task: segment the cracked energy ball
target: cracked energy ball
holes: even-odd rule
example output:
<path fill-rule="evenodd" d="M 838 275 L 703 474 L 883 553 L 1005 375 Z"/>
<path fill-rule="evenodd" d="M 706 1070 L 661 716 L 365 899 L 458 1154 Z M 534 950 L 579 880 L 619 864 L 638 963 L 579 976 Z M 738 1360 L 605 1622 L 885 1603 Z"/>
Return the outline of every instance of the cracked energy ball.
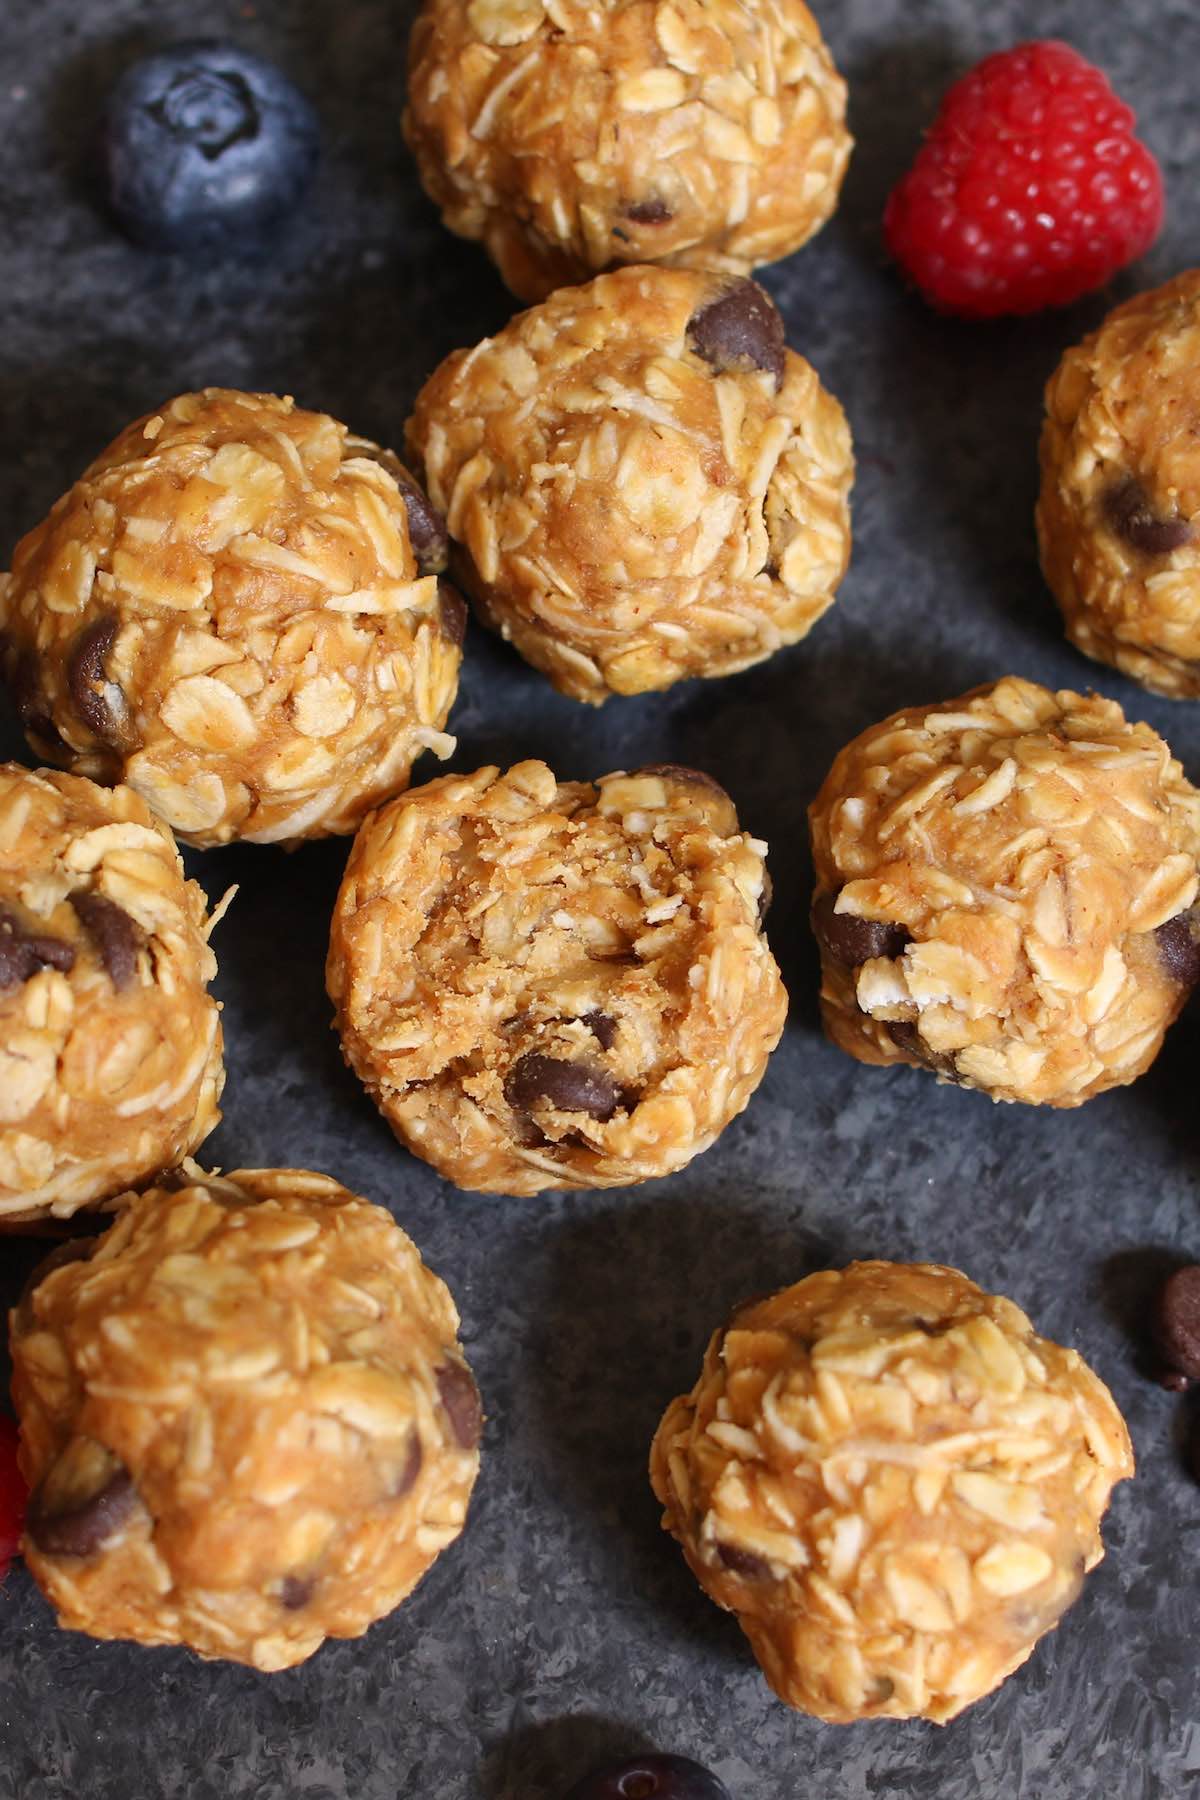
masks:
<path fill-rule="evenodd" d="M 0 764 L 0 1225 L 63 1218 L 141 1183 L 194 1150 L 217 1124 L 224 1076 L 219 1006 L 206 990 L 216 973 L 204 893 L 187 879 L 170 833 L 129 787 L 100 788 L 83 777 Z"/>
<path fill-rule="evenodd" d="M 845 414 L 806 361 L 785 347 L 783 322 L 769 297 L 753 282 L 704 273 L 639 266 L 552 296 L 473 349 L 452 354 L 425 384 L 408 427 L 408 447 L 436 505 L 447 514 L 454 568 L 487 622 L 567 695 L 598 705 L 611 695 L 662 689 L 683 678 L 734 673 L 803 638 L 832 601 L 849 559 L 852 450 Z"/>
<path fill-rule="evenodd" d="M 1046 390 L 1046 415 L 1041 442 L 1042 485 L 1036 516 L 1043 571 L 1064 616 L 1068 636 L 1079 650 L 1172 699 L 1200 697 L 1200 442 L 1194 424 L 1200 405 L 1200 270 L 1192 270 L 1119 306 L 1091 336 L 1067 351 Z"/>
<path fill-rule="evenodd" d="M 9 685 L 30 742 L 38 755 L 104 782 L 127 781 L 187 843 L 207 847 L 235 838 L 282 843 L 353 830 L 370 807 L 408 783 L 412 761 L 427 747 L 443 758 L 454 746 L 442 729 L 456 691 L 465 613 L 459 599 L 437 579 L 446 557 L 443 523 L 392 453 L 353 436 L 331 417 L 298 409 L 290 399 L 213 389 L 182 396 L 126 429 L 16 549 L 11 576 L 0 580 L 0 633 Z"/>
<path fill-rule="evenodd" d="M 741 273 L 791 253 L 810 238 L 834 211 L 852 143 L 845 126 L 846 91 L 809 9 L 799 0 L 598 0 L 428 0 L 412 28 L 405 129 L 422 181 L 451 231 L 484 244 L 510 289 L 523 300 L 539 300 L 558 287 L 622 263 L 662 262 Z"/>
<path fill-rule="evenodd" d="M 334 913 L 327 976 L 345 1056 L 403 1143 L 459 1187 L 521 1196 L 555 1188 L 619 1187 L 667 1174 L 702 1152 L 746 1105 L 783 1030 L 787 998 L 760 924 L 769 891 L 763 844 L 740 831 L 732 800 L 707 775 L 671 765 L 609 775 L 594 783 L 560 783 L 544 763 L 529 760 L 502 774 L 496 767 L 436 780 L 390 804 L 364 826 L 354 845 Z"/>
<path fill-rule="evenodd" d="M 1160 737 L 1144 723 L 1128 723 L 1116 703 L 1009 677 L 953 701 L 904 709 L 860 735 L 839 754 L 809 813 L 817 881 L 811 918 L 821 951 L 823 1020 L 832 1041 L 862 1062 L 914 1064 L 1003 1100 L 1071 1107 L 1145 1072 L 1200 975 L 1200 910 L 1196 909 L 1200 798 Z"/>
<path fill-rule="evenodd" d="M 174 1187 L 131 1196 L 106 1236 L 62 1247 L 13 1314 L 14 1399 L 21 1424 L 21 1466 L 31 1488 L 22 1554 L 65 1626 L 100 1637 L 179 1645 L 270 1672 L 303 1661 L 328 1637 L 355 1637 L 403 1601 L 440 1552 L 460 1535 L 479 1462 L 480 1401 L 457 1340 L 458 1316 L 450 1295 L 391 1217 L 322 1175 L 294 1170 L 237 1171 L 223 1181 L 190 1165 Z"/>
<path fill-rule="evenodd" d="M 1104 1553 L 1098 1529 L 1114 1484 L 1134 1474 L 1130 1438 L 1113 1398 L 1076 1352 L 1039 1337 L 1018 1307 L 946 1267 L 867 1262 L 817 1274 L 739 1310 L 712 1339 L 694 1390 L 671 1404 L 652 1443 L 651 1478 L 671 1531 L 705 1592 L 737 1617 L 770 1684 L 785 1702 L 831 1723 L 920 1716 L 942 1724 L 1000 1684 L 1058 1621 Z"/>

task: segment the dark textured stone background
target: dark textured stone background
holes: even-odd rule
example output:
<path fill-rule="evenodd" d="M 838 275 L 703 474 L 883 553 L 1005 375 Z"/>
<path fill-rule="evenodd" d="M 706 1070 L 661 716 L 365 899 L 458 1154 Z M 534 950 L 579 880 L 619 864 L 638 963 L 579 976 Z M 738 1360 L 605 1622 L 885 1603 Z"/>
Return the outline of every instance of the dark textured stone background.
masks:
<path fill-rule="evenodd" d="M 235 879 L 242 892 L 217 937 L 229 1061 L 225 1122 L 205 1150 L 213 1163 L 308 1165 L 388 1203 L 456 1294 L 488 1409 L 486 1452 L 467 1530 L 402 1609 L 359 1642 L 328 1645 L 301 1670 L 274 1676 L 61 1633 L 20 1567 L 0 1594 L 0 1800 L 554 1800 L 595 1759 L 654 1745 L 696 1755 L 719 1770 L 737 1799 L 1148 1800 L 1194 1792 L 1200 1772 L 1194 1648 L 1200 1496 L 1180 1462 L 1185 1407 L 1139 1373 L 1136 1335 L 1156 1271 L 1182 1250 L 1197 1256 L 1196 1016 L 1177 1025 L 1156 1067 L 1138 1085 L 1066 1114 L 1000 1107 L 914 1072 L 867 1070 L 826 1046 L 816 1025 L 816 959 L 806 931 L 805 805 L 842 742 L 901 703 L 946 697 L 1012 669 L 1054 684 L 1095 685 L 1164 731 L 1200 779 L 1200 707 L 1156 701 L 1066 648 L 1036 567 L 1031 518 L 1041 386 L 1060 352 L 1119 298 L 1200 258 L 1200 126 L 1194 100 L 1200 24 L 1196 0 L 827 0 L 823 10 L 859 141 L 839 215 L 812 246 L 765 275 L 801 348 L 849 409 L 859 451 L 855 558 L 838 604 L 807 643 L 740 677 L 591 711 L 559 697 L 512 655 L 473 629 L 457 709 L 458 767 L 539 754 L 569 778 L 666 757 L 711 768 L 773 848 L 772 938 L 793 997 L 791 1023 L 759 1093 L 715 1148 L 673 1179 L 626 1192 L 520 1201 L 460 1195 L 399 1149 L 340 1063 L 321 981 L 326 925 L 345 845 L 285 854 L 251 847 L 189 858 L 213 898 Z M 396 129 L 409 6 L 390 0 L 0 0 L 0 419 L 0 556 L 128 419 L 178 391 L 212 382 L 287 391 L 395 444 L 417 385 L 447 351 L 501 325 L 512 306 L 479 252 L 446 236 L 419 192 Z M 733 1623 L 703 1598 L 660 1528 L 644 1472 L 649 1438 L 666 1400 L 693 1380 L 708 1332 L 736 1298 L 862 1255 L 945 1260 L 1020 1301 L 1045 1333 L 1078 1346 L 1110 1382 L 1132 1426 L 1141 1472 L 1117 1493 L 1106 1531 L 1109 1555 L 1062 1626 L 1006 1686 L 955 1723 L 823 1727 L 773 1700 Z M 941 321 L 903 291 L 880 251 L 880 208 L 947 79 L 988 50 L 1057 32 L 1102 61 L 1137 111 L 1168 176 L 1169 224 L 1153 254 L 1111 291 L 1061 315 L 983 328 Z M 254 262 L 197 268 L 132 250 L 110 229 L 89 199 L 89 140 L 101 92 L 138 49 L 197 30 L 229 34 L 279 60 L 314 97 L 324 121 L 327 154 L 309 209 Z M 1 1250 L 6 1301 L 36 1252 L 18 1241 Z M 9 719 L 0 749 L 25 754 Z"/>

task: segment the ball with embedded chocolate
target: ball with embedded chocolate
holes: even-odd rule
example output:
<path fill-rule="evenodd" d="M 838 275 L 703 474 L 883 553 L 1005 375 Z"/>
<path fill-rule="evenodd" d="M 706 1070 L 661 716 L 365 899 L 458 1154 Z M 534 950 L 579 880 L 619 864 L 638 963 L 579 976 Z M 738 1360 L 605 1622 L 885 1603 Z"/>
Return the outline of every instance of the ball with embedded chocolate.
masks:
<path fill-rule="evenodd" d="M 846 419 L 809 364 L 785 346 L 783 322 L 768 295 L 749 279 L 637 266 L 555 294 L 473 349 L 452 354 L 423 387 L 407 430 L 410 455 L 436 505 L 448 515 L 452 566 L 483 617 L 563 692 L 596 705 L 611 696 L 662 689 L 685 677 L 732 674 L 803 638 L 832 602 L 849 558 L 852 451 Z"/>
<path fill-rule="evenodd" d="M 768 9 L 747 0 L 696 0 L 555 0 L 426 0 L 411 33 L 405 132 L 423 183 L 452 231 L 483 243 L 510 289 L 525 301 L 543 298 L 557 287 L 622 263 L 663 262 L 743 273 L 798 249 L 826 220 L 835 207 L 852 143 L 844 122 L 847 92 L 804 0 L 778 0 Z"/>
<path fill-rule="evenodd" d="M 352 830 L 370 807 L 407 784 L 413 760 L 428 748 L 444 758 L 454 745 L 443 729 L 457 686 L 462 637 L 462 603 L 440 578 L 447 552 L 443 521 L 393 454 L 351 434 L 335 420 L 274 397 L 214 389 L 180 397 L 123 432 L 15 550 L 11 575 L 0 580 L 0 657 L 30 742 L 41 757 L 101 781 L 127 781 L 187 842 L 205 847 L 235 839 L 282 843 Z"/>
<path fill-rule="evenodd" d="M 66 1626 L 100 1637 L 189 1646 L 201 1654 L 275 1671 L 303 1661 L 328 1637 L 356 1637 L 405 1598 L 441 1551 L 460 1536 L 479 1462 L 481 1401 L 457 1340 L 458 1316 L 449 1292 L 388 1214 L 321 1175 L 295 1170 L 236 1171 L 225 1180 L 207 1176 L 192 1164 L 170 1186 L 127 1197 L 117 1221 L 103 1237 L 62 1248 L 33 1279 L 13 1318 L 13 1391 L 22 1429 L 22 1467 L 31 1489 L 22 1547 L 29 1567 Z"/>
<path fill-rule="evenodd" d="M 1114 1485 L 1134 1473 L 1129 1434 L 1109 1392 L 1075 1352 L 1037 1336 L 1024 1312 L 948 1267 L 867 1262 L 817 1274 L 740 1309 L 711 1340 L 696 1386 L 669 1406 L 652 1445 L 651 1478 L 669 1529 L 705 1591 L 736 1615 L 772 1687 L 786 1703 L 831 1722 L 918 1717 L 944 1723 L 1003 1681 L 1057 1622 L 1103 1554 L 1099 1526 Z"/>
<path fill-rule="evenodd" d="M 766 846 L 741 830 L 730 796 L 701 772 L 666 764 L 583 782 L 559 782 L 545 763 L 531 762 L 438 779 L 391 803 L 365 824 L 353 848 L 334 912 L 327 975 L 344 1054 L 404 1144 L 462 1188 L 525 1195 L 551 1188 L 624 1186 L 677 1170 L 709 1144 L 750 1099 L 783 1028 L 787 997 L 761 928 Z"/>
<path fill-rule="evenodd" d="M 65 1218 L 150 1178 L 194 1150 L 215 1126 L 224 1077 L 219 1007 L 207 990 L 216 972 L 204 893 L 185 873 L 171 834 L 128 786 L 105 789 L 79 776 L 0 763 L 0 1227 Z"/>
<path fill-rule="evenodd" d="M 1200 698 L 1200 442 L 1192 426 L 1200 401 L 1200 269 L 1184 272 L 1159 289 L 1136 296 L 1114 310 L 1095 333 L 1067 351 L 1047 387 L 1037 522 L 1043 571 L 1062 611 L 1070 640 L 1087 655 L 1114 666 L 1152 691 L 1176 698 Z"/>
<path fill-rule="evenodd" d="M 862 1062 L 914 1064 L 998 1099 L 1070 1107 L 1135 1078 L 1148 1067 L 1200 976 L 1200 908 L 1196 907 L 1200 798 L 1165 743 L 1148 725 L 1128 723 L 1116 703 L 1010 677 L 953 701 L 904 709 L 860 735 L 840 753 L 809 812 L 817 880 L 811 917 L 821 953 L 823 1019 L 830 1038 Z"/>

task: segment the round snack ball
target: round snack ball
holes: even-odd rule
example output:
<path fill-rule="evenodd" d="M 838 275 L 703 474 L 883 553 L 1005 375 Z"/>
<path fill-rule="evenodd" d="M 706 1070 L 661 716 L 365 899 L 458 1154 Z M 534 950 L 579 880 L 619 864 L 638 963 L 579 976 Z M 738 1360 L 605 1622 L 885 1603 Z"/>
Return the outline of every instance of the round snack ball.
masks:
<path fill-rule="evenodd" d="M 405 134 L 425 187 L 451 231 L 484 244 L 510 289 L 523 300 L 540 300 L 557 287 L 621 263 L 663 261 L 743 273 L 796 250 L 826 222 L 836 204 L 852 143 L 845 126 L 846 88 L 803 0 L 781 0 L 766 9 L 750 0 L 600 0 L 427 0 L 411 33 Z"/>
<path fill-rule="evenodd" d="M 327 976 L 344 1054 L 403 1143 L 461 1188 L 529 1196 L 545 1189 L 625 1186 L 675 1171 L 708 1146 L 747 1103 L 783 1030 L 787 998 L 760 925 L 768 894 L 763 844 L 740 831 L 732 800 L 710 777 L 672 764 L 605 776 L 595 783 L 559 783 L 545 763 L 440 778 L 395 801 L 363 826 L 352 851 L 334 912 Z"/>
<path fill-rule="evenodd" d="M 407 783 L 412 762 L 427 747 L 443 758 L 454 746 L 442 730 L 457 686 L 464 614 L 460 601 L 437 581 L 446 550 L 443 523 L 396 458 L 325 415 L 299 410 L 291 399 L 211 389 L 173 399 L 163 410 L 128 427 L 15 550 L 12 575 L 0 583 L 0 617 L 8 678 L 30 742 L 39 755 L 105 782 L 125 780 L 189 843 L 207 847 L 235 838 L 282 843 L 353 830 L 368 809 Z"/>
<path fill-rule="evenodd" d="M 176 1645 L 269 1671 L 301 1663 L 328 1637 L 357 1637 L 406 1597 L 439 1553 L 460 1535 L 479 1462 L 480 1399 L 457 1342 L 458 1316 L 449 1293 L 389 1215 L 322 1175 L 296 1170 L 236 1171 L 223 1181 L 189 1165 L 176 1186 L 131 1196 L 106 1236 L 71 1246 L 79 1260 L 57 1259 L 13 1314 L 14 1401 L 22 1424 L 22 1466 L 31 1486 L 23 1547 L 28 1566 L 66 1626 L 100 1637 Z"/>
<path fill-rule="evenodd" d="M 1197 268 L 1116 308 L 1095 333 L 1067 351 L 1047 386 L 1037 524 L 1043 571 L 1064 616 L 1068 638 L 1085 654 L 1114 666 L 1152 691 L 1174 698 L 1200 697 L 1200 442 L 1191 426 L 1200 404 L 1200 272 Z"/>
<path fill-rule="evenodd" d="M 129 787 L 101 788 L 79 776 L 0 763 L 0 1224 L 68 1216 L 154 1176 L 195 1149 L 219 1121 L 218 1101 L 224 1082 L 219 1008 L 206 989 L 216 974 L 204 893 L 187 879 L 171 835 Z"/>
<path fill-rule="evenodd" d="M 456 570 L 485 618 L 561 691 L 586 702 L 665 688 L 683 677 L 734 673 L 801 639 L 831 603 L 849 559 L 852 450 L 845 414 L 808 363 L 785 347 L 783 323 L 771 300 L 755 283 L 710 274 L 639 266 L 551 296 L 474 349 L 451 354 L 423 387 L 407 430 L 410 451 L 436 505 L 448 512 Z"/>
<path fill-rule="evenodd" d="M 786 1703 L 834 1724 L 883 1717 L 947 1721 L 1004 1681 L 1057 1621 L 1104 1553 L 1098 1529 L 1114 1485 L 1134 1473 L 1129 1434 L 1109 1392 L 1076 1353 L 1036 1336 L 1028 1319 L 1010 1300 L 989 1295 L 953 1268 L 875 1261 L 817 1274 L 742 1309 L 711 1339 L 696 1387 L 669 1406 L 651 1447 L 651 1478 L 670 1530 L 706 1593 L 736 1615 L 770 1684 Z"/>
<path fill-rule="evenodd" d="M 816 873 L 813 922 L 821 953 L 823 1020 L 832 1041 L 864 1063 L 913 1063 L 997 1099 L 1072 1107 L 1145 1071 L 1200 975 L 1200 911 L 1194 909 L 1200 848 L 1200 798 L 1163 741 L 1146 723 L 1128 724 L 1116 703 L 1009 677 L 953 701 L 904 709 L 860 735 L 839 754 L 809 813 Z"/>

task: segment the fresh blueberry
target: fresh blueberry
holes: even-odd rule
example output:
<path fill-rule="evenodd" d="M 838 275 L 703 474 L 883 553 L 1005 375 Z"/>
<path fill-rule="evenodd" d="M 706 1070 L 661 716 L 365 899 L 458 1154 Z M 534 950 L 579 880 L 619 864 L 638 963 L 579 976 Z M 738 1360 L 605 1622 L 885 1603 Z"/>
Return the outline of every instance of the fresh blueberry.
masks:
<path fill-rule="evenodd" d="M 689 1758 L 655 1754 L 596 1770 L 571 1789 L 565 1800 L 731 1800 L 727 1787 L 702 1766 Z"/>
<path fill-rule="evenodd" d="M 311 177 L 318 150 L 318 127 L 313 109 L 292 83 L 270 63 L 233 45 L 211 40 L 192 40 L 170 46 L 129 66 L 111 91 L 104 122 L 103 149 L 108 203 L 120 225 L 134 240 L 157 249 L 198 251 L 245 242 L 297 204 Z"/>

